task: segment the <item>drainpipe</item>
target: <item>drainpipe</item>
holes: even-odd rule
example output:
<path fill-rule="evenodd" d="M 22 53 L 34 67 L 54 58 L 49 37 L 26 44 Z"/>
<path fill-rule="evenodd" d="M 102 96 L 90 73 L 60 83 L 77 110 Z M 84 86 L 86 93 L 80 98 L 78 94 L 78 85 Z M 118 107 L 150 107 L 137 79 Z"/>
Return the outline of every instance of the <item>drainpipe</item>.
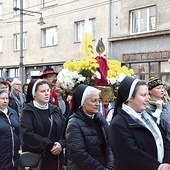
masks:
<path fill-rule="evenodd" d="M 111 36 L 112 24 L 112 0 L 109 0 L 109 19 L 108 32 L 108 37 L 110 40 Z M 111 56 L 112 50 L 111 43 L 112 42 L 108 41 L 108 58 L 111 59 L 112 59 L 112 54 Z"/>

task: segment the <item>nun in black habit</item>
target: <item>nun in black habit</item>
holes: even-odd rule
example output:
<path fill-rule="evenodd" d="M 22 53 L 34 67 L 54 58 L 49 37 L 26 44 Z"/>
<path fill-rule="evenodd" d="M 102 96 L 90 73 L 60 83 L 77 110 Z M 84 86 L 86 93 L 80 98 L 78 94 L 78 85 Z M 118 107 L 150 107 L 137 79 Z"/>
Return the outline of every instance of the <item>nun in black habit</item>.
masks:
<path fill-rule="evenodd" d="M 109 134 L 109 139 L 114 156 L 115 162 L 115 170 L 168 170 L 170 167 L 170 144 L 160 128 L 157 125 L 154 120 L 145 110 L 147 106 L 148 100 L 148 88 L 146 83 L 137 79 L 130 77 L 125 77 L 121 83 L 118 91 L 114 113 L 113 118 L 111 122 Z"/>
<path fill-rule="evenodd" d="M 67 153 L 68 160 L 67 165 L 67 170 L 113 170 L 114 164 L 113 155 L 110 147 L 108 143 L 108 129 L 109 127 L 107 123 L 102 114 L 98 113 L 98 108 L 100 100 L 99 95 L 100 91 L 93 87 L 81 84 L 76 88 L 76 89 L 73 95 L 72 102 L 72 108 L 68 117 L 65 132 L 66 142 L 68 155 Z"/>

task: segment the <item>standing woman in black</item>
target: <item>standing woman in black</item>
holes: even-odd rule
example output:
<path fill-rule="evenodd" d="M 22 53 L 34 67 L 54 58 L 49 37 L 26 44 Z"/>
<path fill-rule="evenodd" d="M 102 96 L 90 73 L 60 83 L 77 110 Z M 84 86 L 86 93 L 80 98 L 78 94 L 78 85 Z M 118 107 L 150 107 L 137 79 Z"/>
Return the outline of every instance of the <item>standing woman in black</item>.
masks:
<path fill-rule="evenodd" d="M 91 86 L 80 84 L 76 89 L 73 95 L 72 100 L 72 108 L 69 115 L 65 135 L 66 139 L 67 151 L 67 170 L 113 170 L 114 166 L 114 161 L 112 152 L 108 142 L 108 132 L 109 126 L 106 121 L 102 114 L 98 112 L 98 108 L 100 100 L 99 96 L 100 90 L 97 89 Z"/>
<path fill-rule="evenodd" d="M 7 91 L 3 89 L 0 89 L 0 170 L 14 170 L 15 168 L 15 164 L 17 160 L 18 156 L 18 152 L 20 148 L 21 141 L 19 127 L 19 116 L 17 112 L 8 106 L 9 99 L 9 95 Z"/>
<path fill-rule="evenodd" d="M 58 170 L 62 168 L 62 158 L 63 156 L 62 151 L 65 146 L 65 141 L 61 137 L 62 132 L 65 119 L 64 118 L 59 107 L 53 105 L 49 103 L 50 91 L 49 85 L 48 85 L 47 81 L 43 80 L 32 80 L 28 86 L 28 91 L 26 103 L 22 113 L 20 122 L 21 130 L 21 134 L 23 142 L 22 149 L 24 151 L 30 151 L 36 153 L 43 153 L 42 170 Z M 51 123 L 52 123 L 52 128 L 51 135 L 48 137 L 49 132 Z"/>
<path fill-rule="evenodd" d="M 109 139 L 114 156 L 115 160 L 115 170 L 170 170 L 170 144 L 168 140 L 165 136 L 162 129 L 158 127 L 153 117 L 145 111 L 148 103 L 148 88 L 146 82 L 141 81 L 137 79 L 130 77 L 125 77 L 123 81 L 122 81 L 118 90 L 117 98 L 112 121 L 111 120 L 109 135 Z"/>

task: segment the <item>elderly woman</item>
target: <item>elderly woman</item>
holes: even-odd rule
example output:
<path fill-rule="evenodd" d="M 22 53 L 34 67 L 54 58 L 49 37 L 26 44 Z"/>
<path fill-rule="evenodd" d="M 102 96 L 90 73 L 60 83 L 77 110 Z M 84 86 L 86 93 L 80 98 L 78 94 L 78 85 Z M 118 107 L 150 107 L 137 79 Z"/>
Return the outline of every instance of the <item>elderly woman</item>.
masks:
<path fill-rule="evenodd" d="M 20 80 L 16 79 L 11 83 L 12 88 L 10 93 L 10 97 L 14 99 L 15 99 L 18 109 L 17 107 L 18 111 L 16 112 L 20 114 L 22 110 L 23 106 L 24 103 L 26 99 L 25 96 L 21 91 L 21 85 L 22 85 Z"/>
<path fill-rule="evenodd" d="M 157 123 L 161 125 L 164 130 L 165 130 L 167 134 L 166 135 L 169 141 L 170 141 L 170 102 L 166 95 L 166 91 L 160 78 L 156 77 L 152 77 L 149 81 L 148 83 L 149 93 L 149 105 L 148 103 L 149 109 L 148 107 L 147 112 L 151 114 L 156 118 L 157 118 Z"/>
<path fill-rule="evenodd" d="M 73 95 L 72 102 L 72 108 L 70 112 L 69 117 L 67 121 L 66 133 L 65 133 L 68 155 L 67 170 L 105 170 L 107 169 L 112 170 L 114 166 L 114 161 L 112 152 L 110 147 L 108 143 L 108 130 L 109 126 L 104 118 L 98 111 L 99 101 L 100 103 L 99 95 L 100 91 L 93 87 L 81 84 L 76 88 L 76 89 Z"/>
<path fill-rule="evenodd" d="M 61 112 L 60 108 L 49 103 L 50 93 L 50 89 L 47 81 L 43 80 L 32 80 L 28 86 L 28 93 L 26 102 L 27 102 L 24 108 L 22 113 L 20 122 L 21 126 L 21 134 L 23 142 L 22 147 L 23 151 L 28 151 L 36 153 L 42 153 L 42 165 L 41 170 L 60 170 L 62 167 L 62 150 L 65 145 L 65 141 L 61 137 L 65 119 Z"/>
<path fill-rule="evenodd" d="M 0 169 L 3 170 L 13 170 L 15 166 L 15 163 L 18 157 L 18 153 L 20 146 L 20 142 L 19 123 L 19 116 L 17 112 L 9 107 L 8 106 L 9 99 L 8 97 L 8 93 L 6 90 L 2 89 L 0 89 Z"/>
<path fill-rule="evenodd" d="M 109 134 L 109 139 L 113 152 L 115 159 L 115 170 L 170 170 L 170 144 L 168 140 L 163 133 L 162 129 L 159 128 L 154 120 L 145 110 L 147 106 L 148 102 L 148 88 L 146 83 L 137 79 L 130 77 L 125 77 L 121 83 L 118 92 L 112 121 L 111 122 Z"/>

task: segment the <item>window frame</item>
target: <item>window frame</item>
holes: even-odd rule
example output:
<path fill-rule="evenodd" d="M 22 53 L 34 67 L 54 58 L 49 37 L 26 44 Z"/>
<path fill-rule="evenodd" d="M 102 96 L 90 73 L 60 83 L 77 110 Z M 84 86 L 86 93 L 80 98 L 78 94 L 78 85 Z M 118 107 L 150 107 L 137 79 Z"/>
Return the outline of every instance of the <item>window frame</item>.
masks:
<path fill-rule="evenodd" d="M 14 0 L 13 3 L 14 7 L 20 8 L 20 0 Z M 23 9 L 27 8 L 28 6 L 28 0 L 23 0 Z M 19 15 L 20 14 L 20 10 L 14 10 L 14 15 Z"/>
<path fill-rule="evenodd" d="M 58 45 L 58 27 L 56 26 L 52 26 L 54 27 L 50 27 L 41 29 L 41 46 L 44 47 L 48 47 Z M 54 31 L 49 31 L 53 29 L 54 29 Z"/>
<path fill-rule="evenodd" d="M 4 37 L 0 36 L 0 53 L 4 52 L 3 51 L 3 38 Z"/>
<path fill-rule="evenodd" d="M 14 33 L 13 40 L 14 51 L 16 51 L 20 50 L 20 33 L 16 33 L 15 35 Z M 27 32 L 24 32 L 23 35 L 23 50 L 26 50 L 27 48 Z"/>
<path fill-rule="evenodd" d="M 56 5 L 58 4 L 58 0 L 42 0 L 42 6 L 43 8 L 51 6 Z"/>
<path fill-rule="evenodd" d="M 130 34 L 139 34 L 143 33 L 152 32 L 156 31 L 156 6 L 154 5 L 152 6 L 147 7 L 131 10 L 130 13 Z"/>
<path fill-rule="evenodd" d="M 0 3 L 0 20 L 4 19 L 3 18 L 2 13 L 3 15 L 2 7 L 2 3 Z"/>
<path fill-rule="evenodd" d="M 74 22 L 74 31 L 75 29 L 74 34 L 74 41 L 77 42 L 81 42 L 84 31 L 84 28 L 85 20 L 81 20 L 83 21 L 78 21 Z M 91 18 L 93 19 L 89 19 L 89 23 L 92 37 L 92 40 L 95 40 L 95 18 Z"/>

